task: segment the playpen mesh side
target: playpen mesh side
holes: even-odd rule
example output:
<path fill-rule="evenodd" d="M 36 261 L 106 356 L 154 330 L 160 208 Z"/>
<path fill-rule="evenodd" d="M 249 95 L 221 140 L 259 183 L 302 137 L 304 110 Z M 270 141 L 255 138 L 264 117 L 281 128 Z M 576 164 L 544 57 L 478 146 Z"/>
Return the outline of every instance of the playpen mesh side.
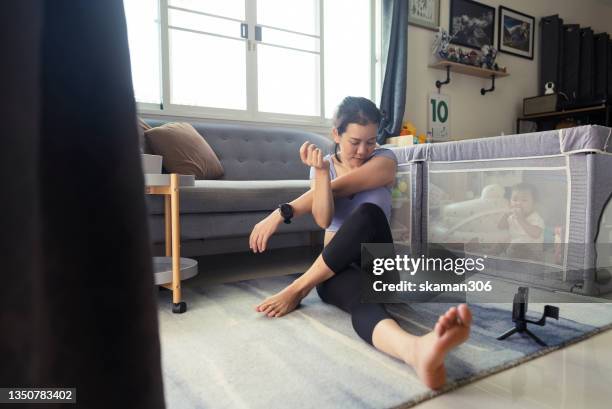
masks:
<path fill-rule="evenodd" d="M 548 286 L 567 289 L 567 283 L 563 283 L 564 279 L 565 250 L 563 237 L 569 226 L 567 210 L 569 193 L 568 167 L 564 155 L 538 158 L 505 158 L 497 160 L 489 160 L 446 162 L 427 162 L 424 191 L 427 195 L 427 218 L 426 223 L 427 241 L 431 243 L 460 243 L 493 259 L 499 260 L 489 272 L 509 276 L 514 279 L 544 282 Z M 540 235 L 531 238 L 516 222 L 504 225 L 502 219 L 513 220 L 510 215 L 519 198 L 526 196 L 531 199 L 531 207 L 525 210 L 529 223 L 540 227 Z"/>
<path fill-rule="evenodd" d="M 399 243 L 403 245 L 410 246 L 413 239 L 414 221 L 414 201 L 420 199 L 416 197 L 416 180 L 414 180 L 415 172 L 413 171 L 414 165 L 409 163 L 398 165 L 395 184 L 392 190 L 392 207 L 390 224 L 394 242 Z"/>
<path fill-rule="evenodd" d="M 612 282 L 612 201 L 612 178 L 609 177 L 612 173 L 612 155 L 591 155 L 588 159 L 594 161 L 594 172 L 596 184 L 593 189 L 593 202 L 592 207 L 593 223 L 595 227 L 594 232 L 596 274 L 595 280 L 602 286 L 610 286 Z"/>

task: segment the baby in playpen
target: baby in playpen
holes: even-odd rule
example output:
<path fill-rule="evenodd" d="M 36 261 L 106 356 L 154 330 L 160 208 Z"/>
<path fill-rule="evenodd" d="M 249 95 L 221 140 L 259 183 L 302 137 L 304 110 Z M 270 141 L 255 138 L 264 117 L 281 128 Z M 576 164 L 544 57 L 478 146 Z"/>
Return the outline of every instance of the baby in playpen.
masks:
<path fill-rule="evenodd" d="M 498 224 L 499 229 L 508 230 L 510 239 L 509 243 L 505 250 L 505 255 L 512 258 L 536 260 L 542 260 L 542 248 L 544 228 L 544 221 L 535 208 L 537 201 L 537 191 L 533 185 L 526 183 L 519 183 L 512 187 L 510 202 L 510 211 L 503 215 Z"/>

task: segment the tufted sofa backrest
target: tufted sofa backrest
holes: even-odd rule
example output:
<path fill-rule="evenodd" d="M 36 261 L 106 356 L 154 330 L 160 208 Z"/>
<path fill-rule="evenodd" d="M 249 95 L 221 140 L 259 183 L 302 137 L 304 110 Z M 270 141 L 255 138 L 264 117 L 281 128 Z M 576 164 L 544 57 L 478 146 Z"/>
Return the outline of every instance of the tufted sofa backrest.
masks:
<path fill-rule="evenodd" d="M 207 141 L 218 157 L 224 168 L 225 173 L 223 179 L 228 180 L 268 180 L 291 179 L 309 179 L 309 168 L 302 164 L 299 155 L 299 148 L 307 140 L 318 145 L 326 153 L 331 153 L 334 145 L 331 139 L 318 134 L 289 129 L 280 128 L 198 122 L 190 122 L 194 127 Z M 168 121 L 154 120 L 149 119 L 145 121 L 153 127 L 161 125 Z"/>

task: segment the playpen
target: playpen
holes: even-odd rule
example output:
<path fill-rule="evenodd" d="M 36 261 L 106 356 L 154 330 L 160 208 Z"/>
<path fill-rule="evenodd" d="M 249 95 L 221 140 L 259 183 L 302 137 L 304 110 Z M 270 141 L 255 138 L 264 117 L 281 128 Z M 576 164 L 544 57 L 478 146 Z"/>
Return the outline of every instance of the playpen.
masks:
<path fill-rule="evenodd" d="M 405 244 L 416 250 L 427 243 L 464 244 L 465 251 L 486 252 L 494 262 L 487 273 L 542 285 L 546 287 L 592 295 L 609 291 L 609 274 L 606 267 L 612 265 L 612 206 L 608 205 L 612 192 L 612 147 L 610 143 L 612 129 L 600 126 L 582 126 L 559 130 L 393 148 L 398 160 L 397 181 L 393 190 L 393 204 L 391 226 L 395 242 Z M 503 226 L 502 219 L 512 211 L 513 192 L 523 189 L 532 192 L 532 220 L 537 220 L 542 233 L 535 239 L 525 241 L 525 235 Z M 529 251 L 521 251 L 521 245 Z"/>

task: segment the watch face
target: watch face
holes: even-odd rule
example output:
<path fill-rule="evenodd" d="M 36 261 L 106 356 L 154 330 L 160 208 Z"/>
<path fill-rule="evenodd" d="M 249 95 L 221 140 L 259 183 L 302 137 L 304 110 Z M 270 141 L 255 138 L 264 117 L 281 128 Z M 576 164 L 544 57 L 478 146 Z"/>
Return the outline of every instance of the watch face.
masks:
<path fill-rule="evenodd" d="M 280 206 L 280 210 L 281 214 L 284 218 L 291 218 L 293 215 L 293 210 L 291 205 L 285 203 Z"/>

